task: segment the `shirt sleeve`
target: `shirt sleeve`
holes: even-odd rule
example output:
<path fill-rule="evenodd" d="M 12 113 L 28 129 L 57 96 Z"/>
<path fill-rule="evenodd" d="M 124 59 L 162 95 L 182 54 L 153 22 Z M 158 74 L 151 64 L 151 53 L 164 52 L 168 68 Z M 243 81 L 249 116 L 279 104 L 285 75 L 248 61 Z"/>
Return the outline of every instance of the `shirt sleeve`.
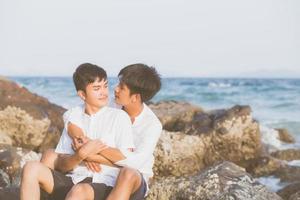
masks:
<path fill-rule="evenodd" d="M 57 145 L 55 151 L 56 153 L 65 154 L 74 154 L 74 152 L 71 145 L 72 145 L 72 140 L 67 133 L 67 131 L 65 127 L 63 131 L 63 132 Z"/>
<path fill-rule="evenodd" d="M 126 113 L 122 111 L 118 117 L 118 128 L 116 131 L 116 148 L 118 148 L 123 154 L 127 154 L 131 148 L 135 148 L 133 140 L 132 129 L 132 127 L 131 122 L 129 117 Z"/>
<path fill-rule="evenodd" d="M 80 107 L 78 106 L 79 107 L 72 108 L 66 111 L 63 116 L 64 125 L 67 133 L 68 133 L 68 124 L 69 122 L 76 125 L 77 126 L 83 130 L 82 117 L 82 112 Z"/>
<path fill-rule="evenodd" d="M 142 131 L 144 132 L 139 134 L 143 134 L 142 140 L 141 141 L 137 146 L 134 152 L 130 152 L 128 151 L 122 153 L 125 155 L 126 159 L 114 163 L 120 166 L 124 166 L 131 167 L 136 169 L 140 169 L 148 159 L 152 156 L 155 149 L 157 143 L 160 137 L 162 130 L 162 126 L 160 122 L 152 122 Z"/>
<path fill-rule="evenodd" d="M 72 148 L 72 140 L 70 136 L 68 134 L 68 124 L 69 122 L 73 123 L 79 127 L 81 128 L 82 127 L 82 123 L 80 120 L 80 107 L 78 106 L 79 107 L 72 108 L 66 111 L 63 116 L 64 126 L 64 128 L 62 134 L 58 143 L 55 150 L 56 153 L 67 154 L 74 154 L 74 152 Z"/>

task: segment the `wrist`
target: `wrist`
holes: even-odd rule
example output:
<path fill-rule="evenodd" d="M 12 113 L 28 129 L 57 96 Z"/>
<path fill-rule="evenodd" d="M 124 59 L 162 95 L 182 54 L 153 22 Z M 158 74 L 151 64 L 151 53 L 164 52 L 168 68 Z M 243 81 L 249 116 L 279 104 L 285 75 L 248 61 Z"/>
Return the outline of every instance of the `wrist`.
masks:
<path fill-rule="evenodd" d="M 82 149 L 79 149 L 75 154 L 78 160 L 82 161 L 86 159 L 88 156 Z"/>

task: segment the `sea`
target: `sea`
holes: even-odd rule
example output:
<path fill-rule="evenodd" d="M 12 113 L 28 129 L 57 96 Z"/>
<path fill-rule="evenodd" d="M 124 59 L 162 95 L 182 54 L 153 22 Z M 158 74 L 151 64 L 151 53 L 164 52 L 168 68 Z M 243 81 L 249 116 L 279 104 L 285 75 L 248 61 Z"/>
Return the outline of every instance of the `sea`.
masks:
<path fill-rule="evenodd" d="M 172 100 L 189 102 L 207 110 L 230 108 L 235 105 L 251 105 L 253 117 L 260 123 L 260 127 L 263 142 L 272 146 L 277 149 L 300 148 L 300 79 L 283 79 L 229 78 L 162 78 L 162 88 L 152 100 L 152 102 L 156 102 L 164 100 Z M 67 109 L 82 103 L 77 95 L 71 77 L 10 77 L 10 78 L 31 91 L 41 96 L 45 97 L 51 102 L 61 106 Z M 287 184 L 274 177 L 262 177 L 256 180 L 266 185 L 271 191 L 277 191 Z M 296 144 L 286 144 L 279 141 L 277 132 L 274 128 L 286 128 L 296 139 Z M 114 77 L 108 78 L 110 93 L 110 98 L 113 99 L 113 88 L 118 84 L 118 78 Z M 294 160 L 289 164 L 300 166 L 300 160 Z"/>

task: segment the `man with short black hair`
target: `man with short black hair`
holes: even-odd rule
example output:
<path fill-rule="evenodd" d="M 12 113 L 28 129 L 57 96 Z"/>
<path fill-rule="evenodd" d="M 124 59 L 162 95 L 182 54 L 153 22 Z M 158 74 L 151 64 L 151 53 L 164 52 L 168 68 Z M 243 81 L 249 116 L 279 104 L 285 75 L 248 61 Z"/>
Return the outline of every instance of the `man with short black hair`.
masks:
<path fill-rule="evenodd" d="M 73 108 L 72 110 L 77 113 L 78 118 L 77 120 L 82 126 L 80 127 L 85 133 L 86 138 L 78 138 L 83 140 L 80 142 L 74 139 L 76 143 L 82 143 L 79 149 L 73 152 L 72 145 L 72 139 L 68 134 L 69 124 L 66 123 L 60 140 L 56 148 L 56 152 L 60 155 L 52 160 L 54 165 L 60 172 L 50 169 L 43 163 L 34 161 L 26 163 L 23 169 L 21 184 L 21 200 L 36 200 L 40 199 L 40 188 L 50 195 L 50 198 L 57 200 L 68 198 L 70 199 L 71 195 L 70 191 L 74 186 L 81 185 L 89 190 L 86 194 L 82 193 L 78 195 L 78 199 L 102 199 L 106 197 L 114 185 L 117 176 L 119 172 L 119 168 L 114 167 L 111 161 L 100 155 L 102 153 L 118 150 L 125 153 L 130 149 L 134 148 L 132 136 L 131 121 L 127 114 L 123 110 L 107 107 L 108 99 L 108 89 L 106 72 L 101 68 L 92 64 L 86 63 L 79 66 L 73 74 L 74 83 L 79 97 L 84 101 L 84 105 Z M 86 160 L 101 163 L 107 165 L 101 165 L 102 169 L 101 173 L 96 173 L 90 172 L 85 166 L 79 165 Z M 115 162 L 125 158 L 124 156 L 112 156 Z M 68 118 L 68 113 L 65 113 L 64 118 Z M 67 176 L 61 172 L 67 172 Z"/>

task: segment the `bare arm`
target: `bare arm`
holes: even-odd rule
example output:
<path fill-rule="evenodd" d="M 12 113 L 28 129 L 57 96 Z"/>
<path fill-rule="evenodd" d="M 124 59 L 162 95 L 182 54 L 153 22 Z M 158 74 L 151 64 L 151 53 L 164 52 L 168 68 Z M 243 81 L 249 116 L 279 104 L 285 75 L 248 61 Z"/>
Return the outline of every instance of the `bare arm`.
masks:
<path fill-rule="evenodd" d="M 114 162 L 112 162 L 106 158 L 99 154 L 95 155 L 92 155 L 87 157 L 86 160 L 86 161 L 93 162 L 94 162 L 105 165 L 110 166 L 116 167 L 117 166 L 112 163 Z"/>
<path fill-rule="evenodd" d="M 83 160 L 87 159 L 89 155 L 94 155 L 98 153 L 104 149 L 107 148 L 100 140 L 91 140 L 81 146 L 81 148 L 72 155 L 64 154 L 60 154 L 57 159 L 55 166 L 56 169 L 62 172 L 67 172 L 71 170 L 76 166 L 82 162 Z"/>
<path fill-rule="evenodd" d="M 66 154 L 59 154 L 56 160 L 55 165 L 55 169 L 63 173 L 65 173 L 72 170 L 83 161 L 77 153 L 76 153 L 72 155 Z"/>

